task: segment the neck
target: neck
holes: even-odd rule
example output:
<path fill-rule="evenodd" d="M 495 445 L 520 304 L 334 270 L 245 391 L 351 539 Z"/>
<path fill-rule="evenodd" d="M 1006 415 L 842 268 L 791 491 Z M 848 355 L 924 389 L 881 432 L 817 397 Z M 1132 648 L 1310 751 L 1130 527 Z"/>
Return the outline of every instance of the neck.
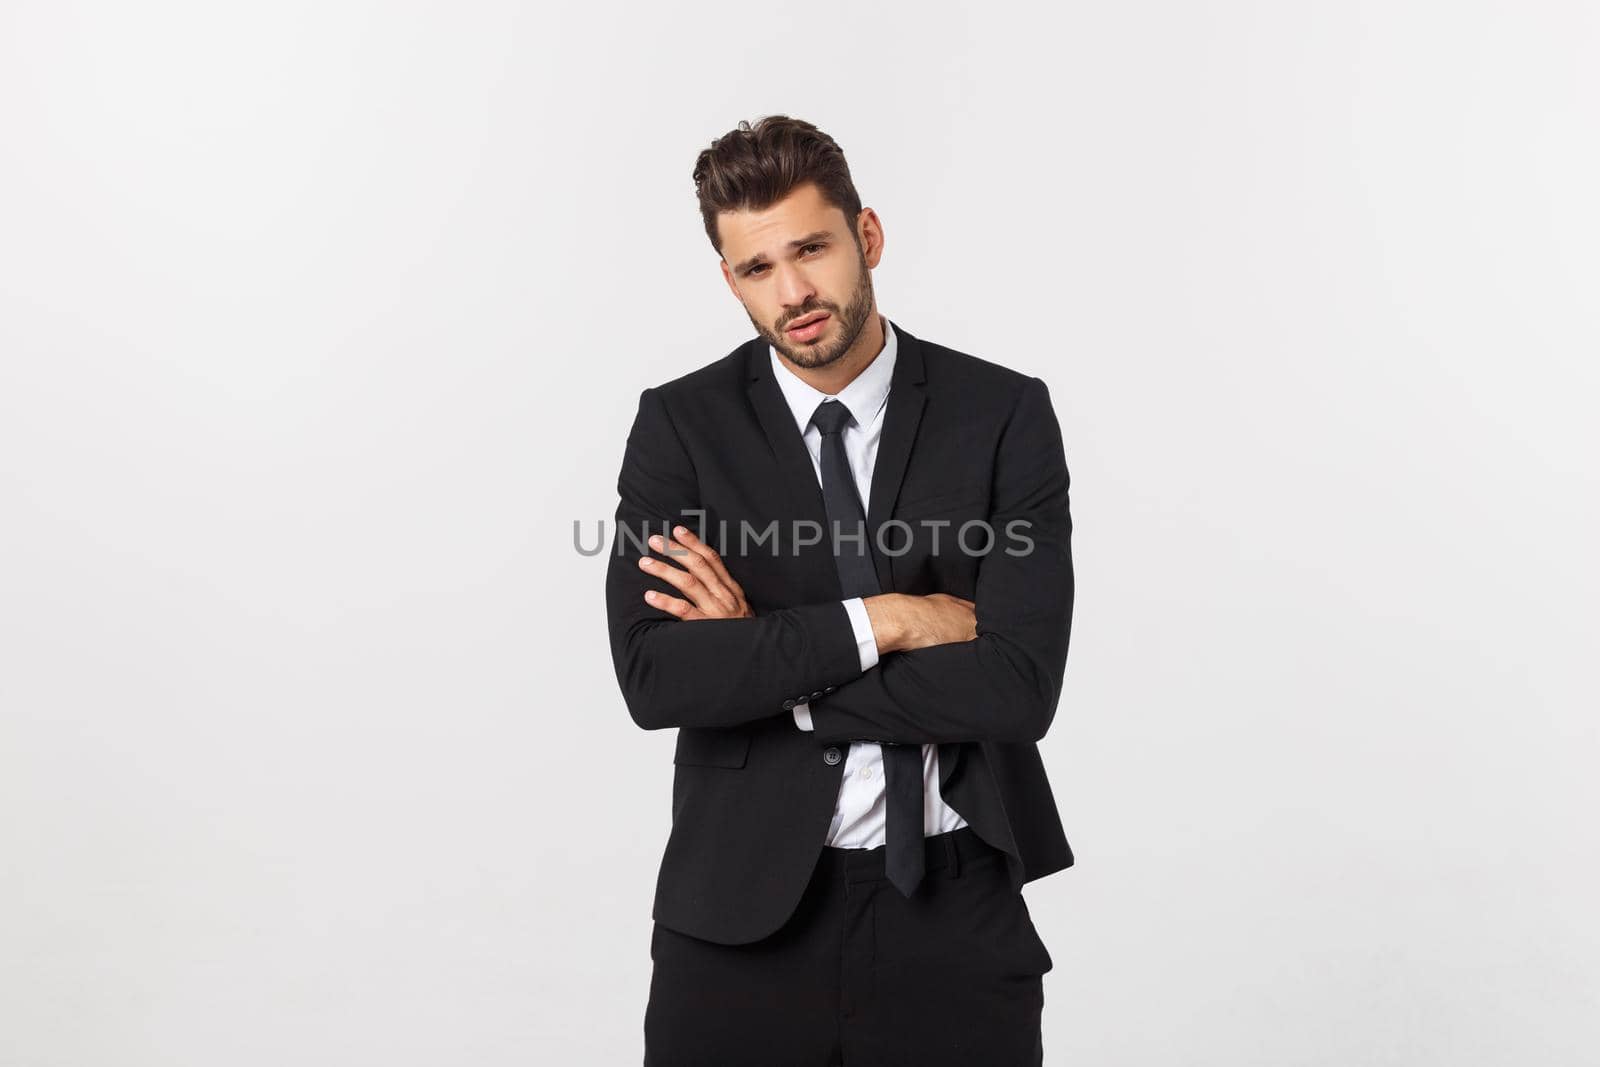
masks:
<path fill-rule="evenodd" d="M 853 345 L 844 356 L 825 367 L 807 368 L 794 364 L 780 350 L 778 354 L 797 377 L 818 391 L 831 396 L 838 394 L 876 359 L 882 350 L 886 341 L 885 325 L 881 315 L 874 312 Z"/>

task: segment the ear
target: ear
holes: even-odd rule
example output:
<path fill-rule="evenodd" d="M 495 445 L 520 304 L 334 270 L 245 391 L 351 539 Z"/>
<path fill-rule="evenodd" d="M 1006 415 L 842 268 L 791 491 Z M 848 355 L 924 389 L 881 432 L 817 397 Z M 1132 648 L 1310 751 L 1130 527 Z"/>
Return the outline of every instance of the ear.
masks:
<path fill-rule="evenodd" d="M 880 220 L 873 209 L 864 206 L 858 220 L 858 232 L 861 236 L 862 254 L 869 268 L 875 269 L 881 260 L 884 247 L 884 234 Z"/>
<path fill-rule="evenodd" d="M 742 296 L 739 290 L 730 268 L 725 259 L 719 261 L 720 270 L 732 294 L 743 304 Z"/>

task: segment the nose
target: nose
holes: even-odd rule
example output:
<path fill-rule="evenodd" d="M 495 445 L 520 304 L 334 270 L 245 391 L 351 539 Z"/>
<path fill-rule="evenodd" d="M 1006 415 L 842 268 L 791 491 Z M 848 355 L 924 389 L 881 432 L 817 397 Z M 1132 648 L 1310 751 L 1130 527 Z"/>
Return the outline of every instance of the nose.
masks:
<path fill-rule="evenodd" d="M 791 267 L 783 266 L 778 271 L 776 295 L 789 314 L 796 316 L 805 313 L 800 310 L 816 296 L 816 290 L 803 273 Z"/>

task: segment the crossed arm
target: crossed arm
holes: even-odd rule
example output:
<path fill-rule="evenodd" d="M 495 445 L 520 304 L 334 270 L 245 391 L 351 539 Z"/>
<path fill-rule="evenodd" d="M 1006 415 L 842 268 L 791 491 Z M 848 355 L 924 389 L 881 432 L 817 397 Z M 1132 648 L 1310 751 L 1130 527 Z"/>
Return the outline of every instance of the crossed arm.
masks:
<path fill-rule="evenodd" d="M 661 399 L 652 388 L 643 391 L 620 473 L 616 533 L 607 573 L 607 609 L 614 666 L 631 716 L 640 727 L 727 726 L 782 713 L 797 694 L 808 694 L 812 731 L 822 743 L 873 740 L 908 744 L 979 740 L 1031 741 L 1043 736 L 1054 716 L 1064 672 L 1073 597 L 1067 472 L 1059 428 L 1043 381 L 1029 377 L 1020 390 L 996 455 L 991 515 L 996 547 L 979 562 L 975 602 L 940 594 L 920 598 L 891 592 L 863 600 L 881 659 L 864 672 L 849 614 L 840 600 L 754 613 L 715 550 L 686 528 L 699 500 L 694 470 Z M 663 536 L 658 544 L 640 543 L 646 528 Z M 1015 532 L 1024 541 L 1008 543 L 1001 535 Z"/>

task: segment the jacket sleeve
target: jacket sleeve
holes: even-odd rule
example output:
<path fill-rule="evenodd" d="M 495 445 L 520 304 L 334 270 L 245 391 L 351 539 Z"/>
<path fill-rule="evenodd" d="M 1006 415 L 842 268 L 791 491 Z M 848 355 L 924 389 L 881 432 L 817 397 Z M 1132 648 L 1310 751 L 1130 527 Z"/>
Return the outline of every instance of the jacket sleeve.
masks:
<path fill-rule="evenodd" d="M 868 740 L 910 744 L 973 741 L 1028 742 L 1042 738 L 1053 720 L 1064 678 L 1075 586 L 1070 551 L 1069 478 L 1059 426 L 1044 381 L 1029 377 L 1005 426 L 995 462 L 990 523 L 995 534 L 990 552 L 979 562 L 975 591 L 976 639 L 887 654 L 874 668 L 810 704 L 811 721 L 816 739 L 828 743 Z"/>
<path fill-rule="evenodd" d="M 642 594 L 649 589 L 680 598 L 678 589 L 639 568 L 638 559 L 649 552 L 647 538 L 680 522 L 696 532 L 703 526 L 695 470 L 657 389 L 642 391 L 637 414 L 628 436 L 618 483 L 619 501 L 606 578 L 606 600 L 610 645 L 616 675 L 631 717 L 642 728 L 729 726 L 778 714 L 788 719 L 796 702 L 812 698 L 862 673 L 861 663 L 847 608 L 838 600 L 772 610 L 752 618 L 682 620 L 645 602 Z"/>

